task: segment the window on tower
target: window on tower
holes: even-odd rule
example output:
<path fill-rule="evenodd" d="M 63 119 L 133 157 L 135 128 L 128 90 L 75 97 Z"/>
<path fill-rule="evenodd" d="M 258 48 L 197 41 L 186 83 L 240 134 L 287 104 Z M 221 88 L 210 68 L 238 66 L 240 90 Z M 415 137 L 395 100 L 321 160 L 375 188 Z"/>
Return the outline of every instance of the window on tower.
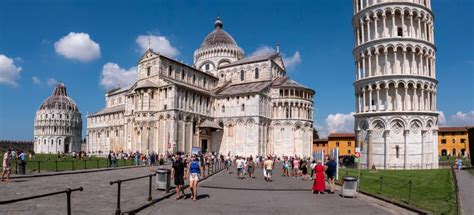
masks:
<path fill-rule="evenodd" d="M 399 158 L 399 146 L 398 145 L 395 147 L 396 151 L 396 158 Z"/>
<path fill-rule="evenodd" d="M 402 27 L 398 27 L 397 30 L 397 36 L 402 37 L 403 37 L 403 28 Z"/>
<path fill-rule="evenodd" d="M 205 69 L 207 72 L 210 68 L 210 65 L 209 64 L 205 64 Z"/>
<path fill-rule="evenodd" d="M 151 72 L 151 67 L 147 67 L 147 76 L 150 76 Z"/>
<path fill-rule="evenodd" d="M 257 68 L 255 68 L 255 79 L 258 79 L 259 77 L 259 69 Z"/>
<path fill-rule="evenodd" d="M 243 81 L 244 81 L 245 77 L 245 71 L 243 70 L 241 70 L 240 75 L 240 80 Z"/>

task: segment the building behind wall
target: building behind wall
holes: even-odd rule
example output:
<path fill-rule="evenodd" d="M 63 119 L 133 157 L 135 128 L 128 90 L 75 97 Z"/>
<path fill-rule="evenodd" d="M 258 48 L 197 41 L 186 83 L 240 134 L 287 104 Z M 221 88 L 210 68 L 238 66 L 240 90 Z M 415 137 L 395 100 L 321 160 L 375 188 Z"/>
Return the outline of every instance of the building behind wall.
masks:
<path fill-rule="evenodd" d="M 460 156 L 470 158 L 470 144 L 468 129 L 465 127 L 440 127 L 438 131 L 438 145 L 439 155 L 444 156 Z"/>
<path fill-rule="evenodd" d="M 155 152 L 160 153 L 181 151 L 189 153 L 193 147 L 198 147 L 204 152 L 215 152 L 232 155 L 257 155 L 274 154 L 279 156 L 286 155 L 311 155 L 313 129 L 313 90 L 289 78 L 281 55 L 277 46 L 276 52 L 254 56 L 245 57 L 244 52 L 237 44 L 231 35 L 224 31 L 222 21 L 218 18 L 215 23 L 213 31 L 208 34 L 194 54 L 194 65 L 187 65 L 149 49 L 143 54 L 138 63 L 138 80 L 131 86 L 107 91 L 105 98 L 105 108 L 87 117 L 87 132 L 86 151 L 95 154 L 105 153 L 109 151 L 142 152 Z"/>
<path fill-rule="evenodd" d="M 313 152 L 322 151 L 324 151 L 325 156 L 326 155 L 333 149 L 338 148 L 339 150 L 339 155 L 342 156 L 353 156 L 355 153 L 355 134 L 353 133 L 342 133 L 334 132 L 329 134 L 327 138 L 317 139 L 313 141 Z"/>

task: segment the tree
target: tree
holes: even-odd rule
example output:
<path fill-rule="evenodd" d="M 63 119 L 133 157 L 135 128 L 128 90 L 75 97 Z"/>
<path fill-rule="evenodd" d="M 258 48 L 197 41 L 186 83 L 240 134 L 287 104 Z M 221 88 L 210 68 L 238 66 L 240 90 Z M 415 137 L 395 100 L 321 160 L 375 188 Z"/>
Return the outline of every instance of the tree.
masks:
<path fill-rule="evenodd" d="M 313 139 L 316 140 L 314 139 L 319 139 L 319 136 L 318 132 L 314 127 L 313 129 Z"/>

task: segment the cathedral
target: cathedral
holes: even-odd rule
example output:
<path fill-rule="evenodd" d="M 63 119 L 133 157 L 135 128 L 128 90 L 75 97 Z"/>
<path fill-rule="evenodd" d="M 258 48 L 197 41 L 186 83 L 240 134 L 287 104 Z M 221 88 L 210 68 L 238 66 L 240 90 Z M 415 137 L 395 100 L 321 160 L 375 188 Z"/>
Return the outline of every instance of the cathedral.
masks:
<path fill-rule="evenodd" d="M 217 17 L 213 31 L 209 33 L 195 52 L 193 65 L 188 65 L 149 49 L 140 58 L 137 67 L 137 80 L 132 86 L 110 90 L 105 94 L 105 108 L 93 114 L 87 116 L 87 133 L 85 151 L 94 154 L 106 153 L 109 151 L 170 153 L 179 151 L 189 153 L 196 151 L 245 156 L 273 154 L 278 156 L 289 155 L 308 156 L 312 154 L 311 150 L 313 139 L 313 98 L 315 91 L 289 78 L 278 46 L 275 53 L 246 57 L 243 50 L 236 42 L 230 34 L 223 30 L 223 22 Z"/>

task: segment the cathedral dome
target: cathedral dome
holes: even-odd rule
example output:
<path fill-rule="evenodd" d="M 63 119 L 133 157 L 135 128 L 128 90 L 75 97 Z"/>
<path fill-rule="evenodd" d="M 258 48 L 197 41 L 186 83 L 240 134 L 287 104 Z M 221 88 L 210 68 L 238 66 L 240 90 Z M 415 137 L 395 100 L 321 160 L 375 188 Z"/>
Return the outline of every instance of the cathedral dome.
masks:
<path fill-rule="evenodd" d="M 208 34 L 201 44 L 200 49 L 205 49 L 214 47 L 219 46 L 238 46 L 232 36 L 225 31 L 223 29 L 223 24 L 219 17 L 218 17 L 216 21 L 215 22 L 215 30 Z"/>
<path fill-rule="evenodd" d="M 78 108 L 73 99 L 67 96 L 67 93 L 65 85 L 61 82 L 55 86 L 55 87 L 51 96 L 46 99 L 40 106 L 40 110 L 47 109 L 57 109 L 61 110 L 78 111 Z"/>

